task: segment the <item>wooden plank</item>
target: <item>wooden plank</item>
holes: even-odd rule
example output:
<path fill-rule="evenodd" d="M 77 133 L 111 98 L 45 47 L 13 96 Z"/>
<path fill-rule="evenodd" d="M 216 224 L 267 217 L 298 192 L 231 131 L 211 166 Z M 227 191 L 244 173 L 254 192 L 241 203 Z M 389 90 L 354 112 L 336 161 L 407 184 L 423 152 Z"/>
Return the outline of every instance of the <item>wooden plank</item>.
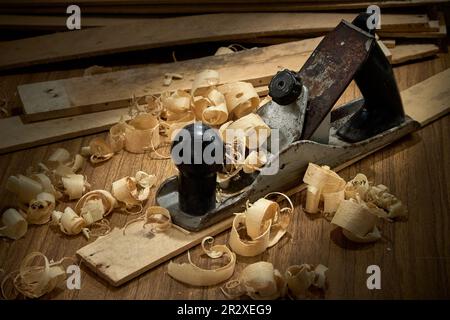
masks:
<path fill-rule="evenodd" d="M 382 39 L 383 44 L 389 49 L 395 48 L 396 43 L 395 39 L 390 39 L 386 40 Z"/>
<path fill-rule="evenodd" d="M 450 111 L 450 68 L 449 68 L 401 92 L 402 101 L 405 109 L 405 113 L 417 121 L 423 126 L 428 124 L 446 114 Z"/>
<path fill-rule="evenodd" d="M 383 53 L 386 57 L 391 64 L 392 62 L 392 54 L 391 52 L 383 42 L 379 40 L 377 40 L 377 42 Z"/>
<path fill-rule="evenodd" d="M 205 236 L 213 236 L 231 227 L 232 217 L 200 232 L 187 233 L 173 227 L 166 232 L 153 234 L 150 238 L 143 227 L 143 222 L 133 224 L 128 227 L 125 235 L 122 229 L 115 229 L 109 234 L 100 238 L 77 251 L 77 255 L 97 274 L 114 286 L 118 286 L 162 263 L 199 244 Z M 424 126 L 450 110 L 450 69 L 446 70 L 402 92 L 402 98 L 406 113 L 418 121 Z M 340 170 L 376 151 L 372 151 L 340 165 L 337 169 Z M 303 190 L 305 186 L 301 185 L 288 191 L 289 195 Z"/>
<path fill-rule="evenodd" d="M 50 16 L 16 15 L 0 15 L 0 29 L 27 30 L 59 31 L 67 31 L 66 22 L 68 15 Z M 83 16 L 80 27 L 85 28 L 100 27 L 141 22 L 145 21 L 154 20 L 150 18 L 137 18 L 103 17 L 99 17 Z"/>
<path fill-rule="evenodd" d="M 158 265 L 184 252 L 200 243 L 205 236 L 213 236 L 230 228 L 233 218 L 231 217 L 199 232 L 194 232 L 182 231 L 177 228 L 172 228 L 165 232 L 150 234 L 153 236 L 147 236 L 148 230 L 143 229 L 143 222 L 134 223 L 127 228 L 124 236 L 123 229 L 115 228 L 109 234 L 78 250 L 77 255 L 98 275 L 109 282 L 112 286 L 118 286 L 132 279 Z"/>
<path fill-rule="evenodd" d="M 392 56 L 391 63 L 395 65 L 409 61 L 419 59 L 436 55 L 439 51 L 439 47 L 433 44 L 409 44 L 407 45 L 398 45 L 394 48 L 390 49 Z"/>
<path fill-rule="evenodd" d="M 158 94 L 167 90 L 190 89 L 195 75 L 202 70 L 209 68 L 219 71 L 221 83 L 225 83 L 239 80 L 252 82 L 256 86 L 266 85 L 274 74 L 282 68 L 287 68 L 297 70 L 301 67 L 318 44 L 322 38 L 316 38 L 274 46 L 241 51 L 233 54 L 209 57 L 160 65 L 114 72 L 91 76 L 28 84 L 17 87 L 24 107 L 24 120 L 33 121 L 106 110 L 128 106 L 132 96 L 139 98 L 152 94 Z M 166 72 L 174 72 L 183 74 L 184 79 L 175 81 L 168 87 L 163 85 L 163 77 Z"/>
<path fill-rule="evenodd" d="M 0 140 L 0 154 L 13 151 L 62 140 L 99 132 L 106 130 L 119 121 L 121 116 L 127 116 L 126 109 L 116 109 L 103 112 L 51 120 L 25 125 L 18 116 L 0 119 L 0 125 L 2 137 Z"/>
<path fill-rule="evenodd" d="M 83 12 L 90 14 L 196 14 L 234 12 L 275 12 L 316 11 L 329 11 L 355 9 L 364 9 L 371 5 L 375 4 L 382 8 L 414 7 L 445 3 L 447 0 L 413 0 L 375 1 L 371 2 L 367 1 L 328 2 L 302 2 L 285 0 L 280 2 L 272 3 L 239 3 L 239 5 L 231 5 L 222 1 L 218 3 L 184 4 L 139 4 L 131 5 L 128 3 L 105 5 L 88 5 L 88 3 L 83 4 Z M 40 5 L 41 2 L 18 5 L 13 0 L 12 3 L 0 4 L 0 12 L 5 13 L 48 14 L 59 14 L 65 11 L 66 3 L 62 4 Z"/>
<path fill-rule="evenodd" d="M 62 33 L 58 33 L 0 43 L 0 69 L 6 69 L 81 58 L 137 50 L 141 50 L 168 46 L 211 41 L 234 40 L 262 36 L 282 35 L 291 36 L 332 30 L 342 19 L 352 20 L 356 14 L 340 14 L 280 13 L 253 13 L 251 14 L 222 14 L 193 16 L 163 19 L 123 25 L 117 25 Z M 427 15 L 383 15 L 383 30 L 414 27 L 421 28 L 429 28 Z"/>

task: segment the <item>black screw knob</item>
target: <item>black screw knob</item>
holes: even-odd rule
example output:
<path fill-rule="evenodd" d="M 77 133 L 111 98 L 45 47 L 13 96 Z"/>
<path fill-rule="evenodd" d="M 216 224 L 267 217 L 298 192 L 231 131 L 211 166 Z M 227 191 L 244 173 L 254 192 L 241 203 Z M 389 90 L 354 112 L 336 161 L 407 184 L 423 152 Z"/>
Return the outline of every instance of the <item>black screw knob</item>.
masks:
<path fill-rule="evenodd" d="M 295 102 L 300 95 L 302 91 L 302 83 L 300 78 L 297 73 L 286 69 L 285 70 L 278 72 L 272 79 L 269 85 L 269 94 L 275 102 L 281 105 L 287 105 L 291 103 Z"/>

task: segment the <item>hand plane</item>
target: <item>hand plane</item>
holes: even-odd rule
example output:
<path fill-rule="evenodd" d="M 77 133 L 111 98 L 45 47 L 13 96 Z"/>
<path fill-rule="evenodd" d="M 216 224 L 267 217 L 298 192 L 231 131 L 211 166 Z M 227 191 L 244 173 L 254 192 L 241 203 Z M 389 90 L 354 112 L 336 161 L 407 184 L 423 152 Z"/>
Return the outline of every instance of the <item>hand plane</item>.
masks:
<path fill-rule="evenodd" d="M 419 124 L 404 114 L 403 106 L 391 66 L 378 45 L 372 31 L 368 30 L 366 22 L 368 15 L 362 13 L 351 23 L 343 21 L 323 39 L 299 72 L 284 70 L 277 73 L 269 83 L 269 94 L 273 99 L 255 111 L 269 127 L 278 131 L 278 147 L 268 146 L 269 156 L 262 170 L 251 174 L 243 174 L 239 180 L 232 180 L 228 188 L 230 196 L 216 202 L 216 173 L 221 165 L 201 162 L 194 164 L 178 164 L 179 176 L 171 177 L 161 184 L 156 195 L 156 202 L 170 211 L 174 223 L 190 231 L 201 230 L 240 211 L 247 200 L 252 202 L 272 191 L 283 191 L 299 185 L 309 162 L 324 164 L 335 167 L 357 157 L 378 149 L 419 128 Z M 211 134 L 204 140 L 208 127 L 201 123 L 195 123 L 186 128 L 192 137 L 191 146 L 201 140 L 200 152 L 212 145 L 222 148 L 223 144 L 219 136 Z M 334 105 L 353 79 L 364 97 L 334 109 Z M 264 169 L 277 162 L 276 174 L 264 174 Z M 182 139 L 174 138 L 173 146 L 183 143 Z"/>

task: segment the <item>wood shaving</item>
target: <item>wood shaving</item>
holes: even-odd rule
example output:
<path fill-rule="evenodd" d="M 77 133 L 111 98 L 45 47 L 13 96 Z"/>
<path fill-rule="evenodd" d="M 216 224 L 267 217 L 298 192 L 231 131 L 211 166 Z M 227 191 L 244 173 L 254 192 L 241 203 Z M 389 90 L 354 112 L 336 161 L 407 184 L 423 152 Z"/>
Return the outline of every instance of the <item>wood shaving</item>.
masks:
<path fill-rule="evenodd" d="M 131 224 L 140 221 L 144 221 L 143 227 L 149 224 L 151 228 L 151 232 L 155 233 L 162 232 L 166 231 L 172 227 L 172 223 L 171 216 L 169 212 L 166 208 L 158 206 L 152 206 L 147 208 L 145 213 L 141 217 L 128 221 L 125 225 L 123 229 L 123 233 L 125 236 L 126 228 Z"/>
<path fill-rule="evenodd" d="M 0 236 L 7 237 L 11 239 L 16 240 L 23 237 L 26 233 L 28 228 L 28 224 L 24 217 L 14 208 L 10 208 L 5 211 L 2 215 L 0 230 Z"/>
<path fill-rule="evenodd" d="M 83 218 L 76 214 L 76 213 L 71 207 L 66 207 L 64 211 L 65 212 L 53 211 L 52 216 L 52 224 L 58 225 L 60 229 L 64 234 L 71 235 L 76 235 L 82 232 L 83 228 L 87 225 Z"/>
<path fill-rule="evenodd" d="M 115 209 L 117 205 L 117 201 L 108 191 L 102 190 L 95 190 L 87 193 L 82 197 L 78 201 L 75 207 L 75 210 L 79 216 L 83 218 L 85 221 L 86 226 L 89 226 L 96 222 L 101 220 L 108 215 Z"/>
<path fill-rule="evenodd" d="M 127 176 L 112 183 L 112 193 L 115 198 L 121 203 L 125 205 L 125 209 L 128 210 L 132 208 L 137 206 L 142 209 L 143 202 L 147 200 L 150 194 L 150 189 L 155 185 L 156 181 L 156 176 L 148 174 L 142 171 L 138 171 L 134 177 Z"/>
<path fill-rule="evenodd" d="M 283 276 L 270 262 L 261 261 L 247 266 L 241 273 L 238 278 L 228 282 L 220 288 L 227 298 L 234 299 L 246 295 L 255 300 L 272 300 L 284 297 L 286 294 L 293 299 L 301 299 L 312 296 L 311 289 L 313 287 L 324 290 L 326 286 L 326 272 L 328 268 L 320 264 L 315 267 L 309 264 L 295 265 L 288 267 Z"/>
<path fill-rule="evenodd" d="M 78 174 L 68 174 L 62 177 L 61 176 L 62 185 L 63 183 L 64 192 L 69 198 L 69 200 L 72 200 L 81 198 L 82 196 L 87 190 L 90 186 L 87 181 L 84 175 Z"/>
<path fill-rule="evenodd" d="M 238 298 L 243 295 L 247 295 L 254 300 L 273 300 L 284 296 L 286 292 L 286 282 L 284 278 L 278 270 L 274 268 L 272 263 L 262 261 L 248 265 L 241 273 L 238 279 L 227 282 L 221 289 L 225 296 L 232 299 Z"/>
<path fill-rule="evenodd" d="M 249 204 L 247 210 L 243 213 L 238 213 L 234 219 L 232 225 L 229 242 L 230 248 L 236 253 L 242 256 L 255 256 L 263 253 L 266 249 L 275 245 L 284 235 L 290 222 L 293 211 L 293 205 L 290 199 L 285 194 L 275 192 L 269 194 L 252 204 Z M 289 207 L 281 209 L 277 203 L 266 198 L 274 195 L 280 195 L 286 199 L 289 203 Z"/>
<path fill-rule="evenodd" d="M 90 157 L 90 161 L 93 163 L 98 163 L 106 161 L 113 157 L 114 153 L 113 149 L 112 148 L 104 139 L 100 138 L 94 138 L 94 139 L 90 141 L 89 146 L 82 149 L 83 153 L 83 154 L 91 156 Z"/>
<path fill-rule="evenodd" d="M 190 253 L 188 250 L 188 263 L 183 263 L 179 264 L 171 261 L 168 266 L 168 274 L 173 278 L 181 282 L 194 286 L 209 286 L 216 285 L 225 281 L 233 275 L 236 262 L 236 255 L 225 245 L 214 245 L 207 249 L 206 242 L 210 245 L 214 242 L 213 237 L 207 237 L 203 239 L 202 244 L 203 253 L 209 256 L 210 258 L 215 259 L 219 258 L 225 255 L 229 260 L 227 264 L 221 267 L 215 269 L 209 270 L 201 268 L 194 264 L 191 259 Z"/>
<path fill-rule="evenodd" d="M 28 298 L 39 298 L 55 289 L 56 287 L 64 282 L 66 278 L 66 272 L 63 263 L 66 260 L 72 258 L 64 258 L 56 262 L 49 261 L 45 255 L 39 252 L 32 252 L 25 257 L 22 261 L 19 269 L 11 273 L 4 278 L 1 285 L 2 296 L 6 299 L 11 299 L 6 294 L 5 289 L 7 281 L 11 280 L 14 288 L 17 292 Z M 13 298 L 16 298 L 17 293 Z"/>
<path fill-rule="evenodd" d="M 222 85 L 217 88 L 225 97 L 228 111 L 234 119 L 238 119 L 243 117 L 255 111 L 259 106 L 260 100 L 259 96 L 257 92 L 251 83 L 243 82 L 235 82 L 231 83 Z"/>
<path fill-rule="evenodd" d="M 308 184 L 306 195 L 305 211 L 309 213 L 315 213 L 319 212 L 319 203 L 323 199 L 323 211 L 326 217 L 331 217 L 331 223 L 341 227 L 344 236 L 353 242 L 366 243 L 373 242 L 381 239 L 381 233 L 376 224 L 379 218 L 392 219 L 406 216 L 407 210 L 400 200 L 388 192 L 388 188 L 383 185 L 371 186 L 365 174 L 359 173 L 351 180 L 347 183 L 335 173 L 326 166 L 320 166 L 310 163 L 303 179 L 304 182 Z"/>
<path fill-rule="evenodd" d="M 219 84 L 219 74 L 217 71 L 213 70 L 204 70 L 196 75 L 195 79 L 194 79 L 191 91 L 191 95 L 194 97 L 199 96 L 204 96 L 211 86 L 215 86 Z"/>
<path fill-rule="evenodd" d="M 35 199 L 30 202 L 29 206 L 27 211 L 26 218 L 29 224 L 44 224 L 50 221 L 52 213 L 55 207 L 55 197 L 52 193 L 42 192 L 37 195 Z"/>
<path fill-rule="evenodd" d="M 328 268 L 320 264 L 315 267 L 309 264 L 304 264 L 300 265 L 295 265 L 291 266 L 286 270 L 285 277 L 287 284 L 288 290 L 288 294 L 291 298 L 296 299 L 302 299 L 307 298 L 311 294 L 310 290 L 312 286 L 320 289 L 324 289 L 326 284 L 326 276 L 325 274 Z"/>

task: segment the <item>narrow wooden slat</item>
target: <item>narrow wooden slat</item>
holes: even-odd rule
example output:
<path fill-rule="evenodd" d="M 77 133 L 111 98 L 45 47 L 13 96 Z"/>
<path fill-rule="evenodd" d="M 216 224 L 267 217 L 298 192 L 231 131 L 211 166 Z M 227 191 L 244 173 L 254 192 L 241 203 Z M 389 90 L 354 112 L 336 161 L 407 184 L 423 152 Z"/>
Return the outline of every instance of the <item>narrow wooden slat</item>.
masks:
<path fill-rule="evenodd" d="M 211 41 L 233 40 L 264 36 L 284 35 L 289 36 L 307 34 L 332 30 L 342 19 L 352 20 L 356 14 L 339 14 L 323 13 L 319 14 L 303 13 L 253 13 L 251 14 L 226 14 L 191 16 L 149 21 L 124 25 L 117 25 L 48 35 L 0 43 L 0 69 L 6 69 L 67 60 L 96 56 L 121 52 Z M 401 30 L 413 28 L 422 28 L 429 29 L 428 18 L 424 15 L 383 15 L 383 30 Z"/>

